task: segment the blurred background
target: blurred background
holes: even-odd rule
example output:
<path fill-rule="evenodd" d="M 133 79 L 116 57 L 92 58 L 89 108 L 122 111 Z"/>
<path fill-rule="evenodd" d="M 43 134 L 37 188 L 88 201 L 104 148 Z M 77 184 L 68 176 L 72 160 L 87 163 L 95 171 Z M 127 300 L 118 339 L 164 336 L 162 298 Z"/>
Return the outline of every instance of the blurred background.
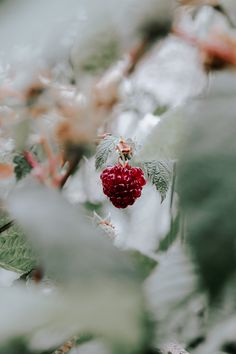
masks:
<path fill-rule="evenodd" d="M 203 354 L 236 354 L 236 218 L 236 172 L 236 116 L 236 3 L 232 0 L 80 0 L 1 0 L 0 5 L 0 274 L 0 354 Z M 100 175 L 106 168 L 119 164 L 124 155 L 122 148 L 128 148 L 130 164 L 143 169 L 147 182 L 135 204 L 124 209 L 117 209 L 104 194 Z"/>

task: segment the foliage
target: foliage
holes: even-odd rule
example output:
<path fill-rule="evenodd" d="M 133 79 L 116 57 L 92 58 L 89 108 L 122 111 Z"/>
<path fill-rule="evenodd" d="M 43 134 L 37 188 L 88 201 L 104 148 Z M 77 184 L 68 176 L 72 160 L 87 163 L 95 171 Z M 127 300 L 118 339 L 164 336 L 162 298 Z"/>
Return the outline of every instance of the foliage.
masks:
<path fill-rule="evenodd" d="M 23 233 L 18 226 L 13 224 L 10 228 L 0 234 L 0 264 L 2 268 L 20 273 L 27 273 L 31 271 L 37 264 L 35 256 L 30 245 L 26 239 Z M 9 218 L 2 214 L 1 221 L 1 226 L 5 225 L 9 223 Z"/>
<path fill-rule="evenodd" d="M 100 169 L 100 168 L 104 167 L 108 159 L 110 153 L 114 152 L 116 144 L 117 144 L 119 140 L 117 137 L 110 135 L 109 135 L 102 139 L 102 140 L 98 146 L 95 157 L 96 161 L 95 163 L 96 169 Z"/>
<path fill-rule="evenodd" d="M 144 164 L 144 168 L 148 178 L 151 182 L 151 183 L 155 185 L 156 189 L 160 192 L 162 202 L 165 198 L 170 185 L 172 174 L 172 166 L 171 162 L 165 161 L 151 161 L 149 162 L 145 162 Z"/>
<path fill-rule="evenodd" d="M 235 93 L 236 41 L 234 19 L 236 8 L 234 1 L 169 0 L 95 1 L 57 0 L 34 2 L 0 1 L 1 38 L 0 69 L 0 151 L 2 172 L 0 176 L 0 353 L 51 354 L 74 354 L 77 350 L 82 354 L 203 354 L 236 354 L 236 316 L 235 289 L 236 275 L 235 222 L 236 169 L 235 165 L 236 147 Z M 100 174 L 107 166 L 127 168 L 132 172 L 132 178 L 125 174 L 109 174 L 114 199 L 127 208 L 118 210 L 104 195 Z M 142 178 L 142 193 L 136 182 L 141 178 L 143 168 L 147 184 Z M 121 199 L 137 195 L 135 205 Z M 9 280 L 19 276 L 18 281 Z"/>
<path fill-rule="evenodd" d="M 25 177 L 32 169 L 32 168 L 28 162 L 23 155 L 24 154 L 19 154 L 15 156 L 14 157 L 13 161 L 15 165 L 14 171 L 17 179 L 18 180 L 19 180 Z"/>

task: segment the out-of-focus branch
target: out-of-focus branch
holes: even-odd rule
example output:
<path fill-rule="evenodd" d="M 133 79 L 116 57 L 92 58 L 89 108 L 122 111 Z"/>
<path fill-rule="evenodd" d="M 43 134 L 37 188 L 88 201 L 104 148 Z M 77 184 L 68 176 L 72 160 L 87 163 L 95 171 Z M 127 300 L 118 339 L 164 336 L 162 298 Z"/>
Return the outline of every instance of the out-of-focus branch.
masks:
<path fill-rule="evenodd" d="M 0 228 L 0 234 L 7 230 L 11 227 L 13 226 L 14 222 L 13 220 L 9 222 L 4 225 Z"/>
<path fill-rule="evenodd" d="M 213 63 L 218 60 L 219 64 L 223 67 L 225 65 L 230 65 L 234 67 L 236 66 L 236 40 L 222 33 L 213 33 L 210 35 L 208 40 L 201 40 L 194 36 L 184 31 L 177 27 L 173 28 L 173 33 L 177 36 L 181 38 L 192 45 L 196 46 L 200 51 L 203 57 L 204 64 L 207 64 L 212 61 Z"/>
<path fill-rule="evenodd" d="M 128 54 L 130 62 L 129 67 L 128 65 L 127 69 L 124 74 L 128 76 L 129 75 L 133 72 L 137 64 L 146 52 L 148 44 L 148 40 L 147 39 L 143 39 L 133 48 L 132 48 Z"/>
<path fill-rule="evenodd" d="M 75 346 L 76 342 L 76 338 L 74 338 L 70 340 L 65 343 L 59 348 L 52 353 L 53 354 L 65 354 L 67 353 Z"/>
<path fill-rule="evenodd" d="M 67 171 L 63 177 L 62 178 L 59 184 L 59 188 L 62 189 L 70 176 L 74 173 L 82 157 L 82 156 L 78 154 L 78 155 L 73 156 L 68 162 L 68 167 Z"/>

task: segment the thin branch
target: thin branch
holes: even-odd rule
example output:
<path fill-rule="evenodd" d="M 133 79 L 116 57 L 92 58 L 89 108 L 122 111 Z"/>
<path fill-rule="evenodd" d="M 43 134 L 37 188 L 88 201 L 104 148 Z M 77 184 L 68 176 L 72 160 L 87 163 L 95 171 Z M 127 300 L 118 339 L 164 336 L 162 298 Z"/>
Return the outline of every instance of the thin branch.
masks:
<path fill-rule="evenodd" d="M 75 172 L 78 165 L 82 157 L 80 154 L 78 154 L 72 157 L 68 162 L 69 165 L 67 171 L 63 177 L 62 178 L 59 185 L 59 189 L 62 189 L 70 176 Z"/>
<path fill-rule="evenodd" d="M 67 353 L 75 346 L 76 342 L 76 338 L 74 338 L 70 340 L 65 343 L 59 348 L 52 353 L 53 354 L 65 354 Z"/>
<path fill-rule="evenodd" d="M 0 228 L 0 234 L 7 230 L 11 227 L 13 226 L 14 222 L 13 220 L 9 222 L 1 227 Z"/>

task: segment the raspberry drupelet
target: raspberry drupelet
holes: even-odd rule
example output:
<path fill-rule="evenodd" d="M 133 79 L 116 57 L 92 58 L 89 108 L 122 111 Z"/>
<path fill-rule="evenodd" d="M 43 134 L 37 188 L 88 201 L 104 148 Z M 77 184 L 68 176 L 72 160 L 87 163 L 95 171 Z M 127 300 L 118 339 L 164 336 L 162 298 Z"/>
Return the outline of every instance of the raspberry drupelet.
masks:
<path fill-rule="evenodd" d="M 104 193 L 110 200 L 115 207 L 120 208 L 125 208 L 130 205 L 134 204 L 135 200 L 141 196 L 141 192 L 143 187 L 146 183 L 142 169 L 137 167 L 132 167 L 126 163 L 125 167 L 120 164 L 114 165 L 116 166 L 106 168 L 102 173 L 100 177 L 102 181 L 103 189 Z"/>

